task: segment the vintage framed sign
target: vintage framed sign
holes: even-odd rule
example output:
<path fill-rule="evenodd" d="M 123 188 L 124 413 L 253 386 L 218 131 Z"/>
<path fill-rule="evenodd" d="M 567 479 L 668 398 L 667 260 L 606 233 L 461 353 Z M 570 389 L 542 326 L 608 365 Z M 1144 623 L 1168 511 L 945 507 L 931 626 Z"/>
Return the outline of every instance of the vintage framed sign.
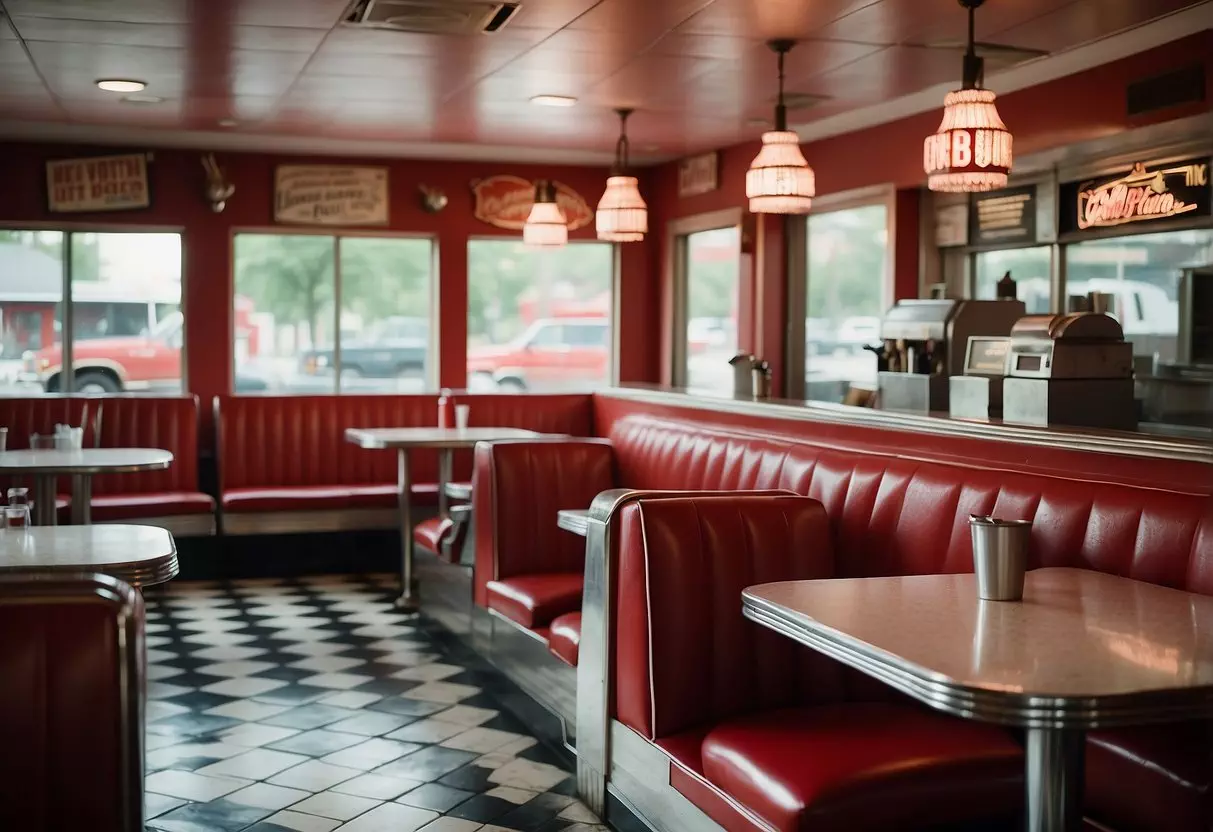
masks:
<path fill-rule="evenodd" d="M 717 152 L 713 151 L 684 159 L 679 162 L 678 175 L 678 193 L 680 198 L 711 192 L 718 187 L 719 158 Z"/>
<path fill-rule="evenodd" d="M 1213 198 L 1210 182 L 1208 157 L 1163 164 L 1137 164 L 1126 173 L 1101 179 L 1063 184 L 1060 190 L 1060 223 L 1062 233 L 1091 231 L 1103 228 L 1132 226 L 1179 218 L 1210 217 Z"/>
<path fill-rule="evenodd" d="M 973 196 L 969 220 L 969 244 L 974 245 L 1036 243 L 1036 186 L 1026 186 L 1001 190 Z"/>
<path fill-rule="evenodd" d="M 482 222 L 502 229 L 520 230 L 524 227 L 534 201 L 534 183 L 520 177 L 509 175 L 496 175 L 484 179 L 476 180 L 471 183 L 474 200 L 474 217 Z M 561 182 L 553 180 L 552 184 L 556 191 L 556 201 L 565 216 L 569 230 L 578 230 L 593 221 L 594 212 L 578 192 Z"/>
<path fill-rule="evenodd" d="M 385 226 L 389 223 L 388 169 L 382 167 L 296 165 L 281 165 L 275 168 L 274 222 L 305 225 L 340 226 Z"/>
<path fill-rule="evenodd" d="M 59 213 L 98 212 L 143 209 L 151 206 L 151 197 L 148 176 L 148 153 L 129 154 L 54 160 L 46 162 L 47 202 L 49 211 Z"/>

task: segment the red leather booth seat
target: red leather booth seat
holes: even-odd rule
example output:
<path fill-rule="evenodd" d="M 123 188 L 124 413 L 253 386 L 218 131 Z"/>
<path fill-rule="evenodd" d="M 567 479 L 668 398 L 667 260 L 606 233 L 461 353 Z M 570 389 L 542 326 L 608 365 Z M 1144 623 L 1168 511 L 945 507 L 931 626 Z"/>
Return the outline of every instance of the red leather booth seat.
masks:
<path fill-rule="evenodd" d="M 437 418 L 437 397 L 429 395 L 263 396 L 218 396 L 215 401 L 221 509 L 226 513 L 247 513 L 363 509 L 390 509 L 396 506 L 397 457 L 393 451 L 360 449 L 344 440 L 347 428 L 434 426 Z M 591 433 L 590 399 L 583 395 L 460 395 L 457 401 L 470 405 L 471 426 L 503 426 L 582 436 Z M 409 454 L 414 503 L 436 503 L 438 452 L 420 449 Z M 470 453 L 455 453 L 453 480 L 466 481 L 470 475 Z"/>
<path fill-rule="evenodd" d="M 92 518 L 96 522 L 130 522 L 160 518 L 214 514 L 215 499 L 199 490 L 197 461 L 198 451 L 198 401 L 196 396 L 155 397 L 136 395 L 106 396 L 101 402 L 102 410 L 99 443 L 100 447 L 152 447 L 170 451 L 174 457 L 172 464 L 165 470 L 97 476 L 93 480 Z"/>
<path fill-rule="evenodd" d="M 585 539 L 555 526 L 559 509 L 587 509 L 597 494 L 614 486 L 611 445 L 598 440 L 575 441 L 514 442 L 485 446 L 476 449 L 474 479 L 475 545 L 474 602 L 534 632 L 562 660 L 575 665 L 581 618 L 569 616 L 581 610 Z"/>
<path fill-rule="evenodd" d="M 1022 804 L 1022 753 L 1017 744 L 1001 729 L 939 715 L 907 702 L 864 702 L 849 692 L 840 666 L 740 616 L 740 593 L 748 585 L 771 581 L 833 577 L 835 564 L 830 521 L 820 502 L 802 497 L 713 496 L 640 500 L 623 508 L 620 520 L 618 588 L 612 610 L 615 717 L 670 756 L 670 784 L 727 830 L 905 830 L 1015 816 Z"/>
<path fill-rule="evenodd" d="M 80 426 L 85 418 L 84 407 L 85 398 L 60 395 L 43 395 L 39 396 L 0 397 L 0 426 L 8 428 L 6 448 L 10 450 L 28 449 L 30 434 L 52 434 L 56 424 L 63 423 Z M 4 495 L 9 487 L 25 487 L 30 489 L 30 497 L 33 498 L 33 480 L 28 477 L 0 477 L 0 496 Z M 61 521 L 66 521 L 70 490 L 70 478 L 61 478 L 59 482 L 60 496 L 57 502 Z M 94 402 L 86 426 L 85 445 L 91 445 L 95 439 L 92 429 L 92 420 L 97 408 Z"/>
<path fill-rule="evenodd" d="M 143 702 L 145 691 L 144 611 L 142 597 L 125 584 L 103 575 L 30 580 L 18 575 L 0 576 L 0 671 L 4 701 L 0 713 L 0 738 L 6 750 L 0 757 L 0 830 L 87 830 L 91 832 L 129 832 L 143 828 Z"/>

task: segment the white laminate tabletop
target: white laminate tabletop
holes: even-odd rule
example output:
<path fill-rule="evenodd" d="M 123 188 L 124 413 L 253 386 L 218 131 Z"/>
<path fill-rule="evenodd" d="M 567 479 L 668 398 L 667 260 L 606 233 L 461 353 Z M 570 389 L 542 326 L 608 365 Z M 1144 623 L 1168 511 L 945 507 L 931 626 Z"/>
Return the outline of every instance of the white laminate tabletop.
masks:
<path fill-rule="evenodd" d="M 165 529 L 152 526 L 117 524 L 99 524 L 74 526 L 50 526 L 0 530 L 0 571 L 88 571 L 112 575 L 136 586 L 160 583 L 176 575 L 178 571 L 177 551 L 171 534 Z"/>
<path fill-rule="evenodd" d="M 588 521 L 590 512 L 586 509 L 566 509 L 557 511 L 557 527 L 584 537 L 588 535 Z"/>
<path fill-rule="evenodd" d="M 1213 716 L 1213 598 L 1086 570 L 1047 567 L 1027 573 L 1023 602 L 996 602 L 977 599 L 974 574 L 779 582 L 754 586 L 742 592 L 745 616 L 884 681 L 930 705 L 955 714 L 1011 724 L 1090 727 Z"/>
<path fill-rule="evenodd" d="M 503 427 L 474 427 L 463 430 L 433 427 L 417 427 L 413 428 L 348 428 L 345 433 L 346 441 L 368 449 L 411 448 L 453 448 L 472 447 L 483 441 L 489 442 L 516 439 L 535 439 L 546 435 L 532 431 Z"/>
<path fill-rule="evenodd" d="M 173 462 L 173 454 L 167 450 L 136 448 L 85 448 L 74 450 L 23 450 L 0 452 L 0 472 L 9 473 L 20 472 L 34 474 L 87 474 L 129 472 L 164 469 Z"/>

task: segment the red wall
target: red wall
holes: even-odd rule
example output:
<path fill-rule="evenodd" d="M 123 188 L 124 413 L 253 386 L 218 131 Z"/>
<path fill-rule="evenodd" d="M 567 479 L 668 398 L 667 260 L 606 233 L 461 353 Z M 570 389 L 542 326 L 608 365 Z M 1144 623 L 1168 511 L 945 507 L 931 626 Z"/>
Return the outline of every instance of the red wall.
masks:
<path fill-rule="evenodd" d="M 101 227 L 130 226 L 166 226 L 183 230 L 187 376 L 190 390 L 200 396 L 207 415 L 211 396 L 230 391 L 232 380 L 232 238 L 237 229 L 272 229 L 273 171 L 277 163 L 372 164 L 390 167 L 390 231 L 435 235 L 439 248 L 439 373 L 442 386 L 463 387 L 466 375 L 466 247 L 469 236 L 518 235 L 475 220 L 470 181 L 496 174 L 511 174 L 527 178 L 553 177 L 576 189 L 592 207 L 601 194 L 608 171 L 604 168 L 390 160 L 288 157 L 253 154 L 219 154 L 219 160 L 237 191 L 222 214 L 214 214 L 203 197 L 205 180 L 198 151 L 158 150 L 151 166 L 152 206 L 149 210 L 95 214 L 51 214 L 46 211 L 43 165 L 45 159 L 123 151 L 62 145 L 0 144 L 0 224 L 8 222 Z M 652 354 L 657 345 L 649 322 L 655 315 L 656 292 L 648 277 L 649 259 L 645 244 L 622 245 L 621 322 L 621 379 L 628 381 L 655 381 Z M 416 188 L 421 183 L 444 190 L 450 203 L 439 215 L 428 214 L 421 209 Z M 574 239 L 594 239 L 593 224 L 571 234 Z"/>
<path fill-rule="evenodd" d="M 1126 84 L 1204 61 L 1209 78 L 1207 88 L 1213 88 L 1213 30 L 1207 30 L 1175 42 L 1042 85 L 999 96 L 998 110 L 1014 136 L 1016 153 L 1020 156 L 1208 111 L 1208 101 L 1171 108 L 1131 120 L 1126 113 L 1125 92 Z M 895 205 L 894 298 L 916 297 L 919 290 L 919 190 L 924 184 L 921 155 L 923 139 L 938 127 L 942 111 L 942 99 L 939 109 L 867 129 L 806 144 L 802 150 L 815 171 L 818 196 L 878 185 L 893 185 L 897 190 Z M 759 147 L 757 140 L 720 150 L 719 186 L 715 191 L 685 198 L 677 196 L 678 163 L 665 164 L 651 171 L 646 192 L 653 215 L 653 273 L 668 284 L 666 225 L 673 220 L 745 205 L 744 176 Z M 755 260 L 754 267 L 766 270 L 760 275 L 743 275 L 742 286 L 766 295 L 742 300 L 740 309 L 755 308 L 762 317 L 750 326 L 740 325 L 741 347 L 768 358 L 778 379 L 783 377 L 781 341 L 772 335 L 785 327 L 786 310 L 776 301 L 787 282 L 785 257 L 769 256 Z M 664 285 L 656 300 L 664 332 L 669 336 L 673 293 Z M 765 227 L 781 240 L 782 218 L 766 218 Z M 669 380 L 668 357 L 659 368 L 663 380 Z"/>

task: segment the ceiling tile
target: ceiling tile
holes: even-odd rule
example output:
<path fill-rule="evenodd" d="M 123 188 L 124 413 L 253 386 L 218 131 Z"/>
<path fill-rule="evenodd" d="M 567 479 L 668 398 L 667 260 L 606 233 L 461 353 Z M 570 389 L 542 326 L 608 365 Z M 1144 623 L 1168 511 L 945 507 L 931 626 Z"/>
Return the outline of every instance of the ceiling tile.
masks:
<path fill-rule="evenodd" d="M 190 22 L 190 0 L 80 0 L 5 0 L 4 7 L 11 17 L 35 16 L 63 19 L 102 21 L 119 21 L 133 23 L 152 23 L 185 24 Z M 226 4 L 228 0 L 213 0 L 215 6 L 219 7 Z"/>
<path fill-rule="evenodd" d="M 181 48 L 187 45 L 187 27 L 183 24 L 161 23 L 134 23 L 110 21 L 59 19 L 44 17 L 19 17 L 12 20 L 22 38 L 28 41 L 50 41 L 86 44 L 101 44 Z"/>
<path fill-rule="evenodd" d="M 294 52 L 314 52 L 326 37 L 326 31 L 322 29 L 270 26 L 237 25 L 232 27 L 234 32 L 233 42 L 234 48 L 243 49 Z"/>
<path fill-rule="evenodd" d="M 256 0 L 252 3 L 239 0 L 209 0 L 219 6 L 225 6 L 229 9 L 234 9 L 233 20 L 240 25 L 330 29 L 342 20 L 349 5 L 349 0 Z"/>

